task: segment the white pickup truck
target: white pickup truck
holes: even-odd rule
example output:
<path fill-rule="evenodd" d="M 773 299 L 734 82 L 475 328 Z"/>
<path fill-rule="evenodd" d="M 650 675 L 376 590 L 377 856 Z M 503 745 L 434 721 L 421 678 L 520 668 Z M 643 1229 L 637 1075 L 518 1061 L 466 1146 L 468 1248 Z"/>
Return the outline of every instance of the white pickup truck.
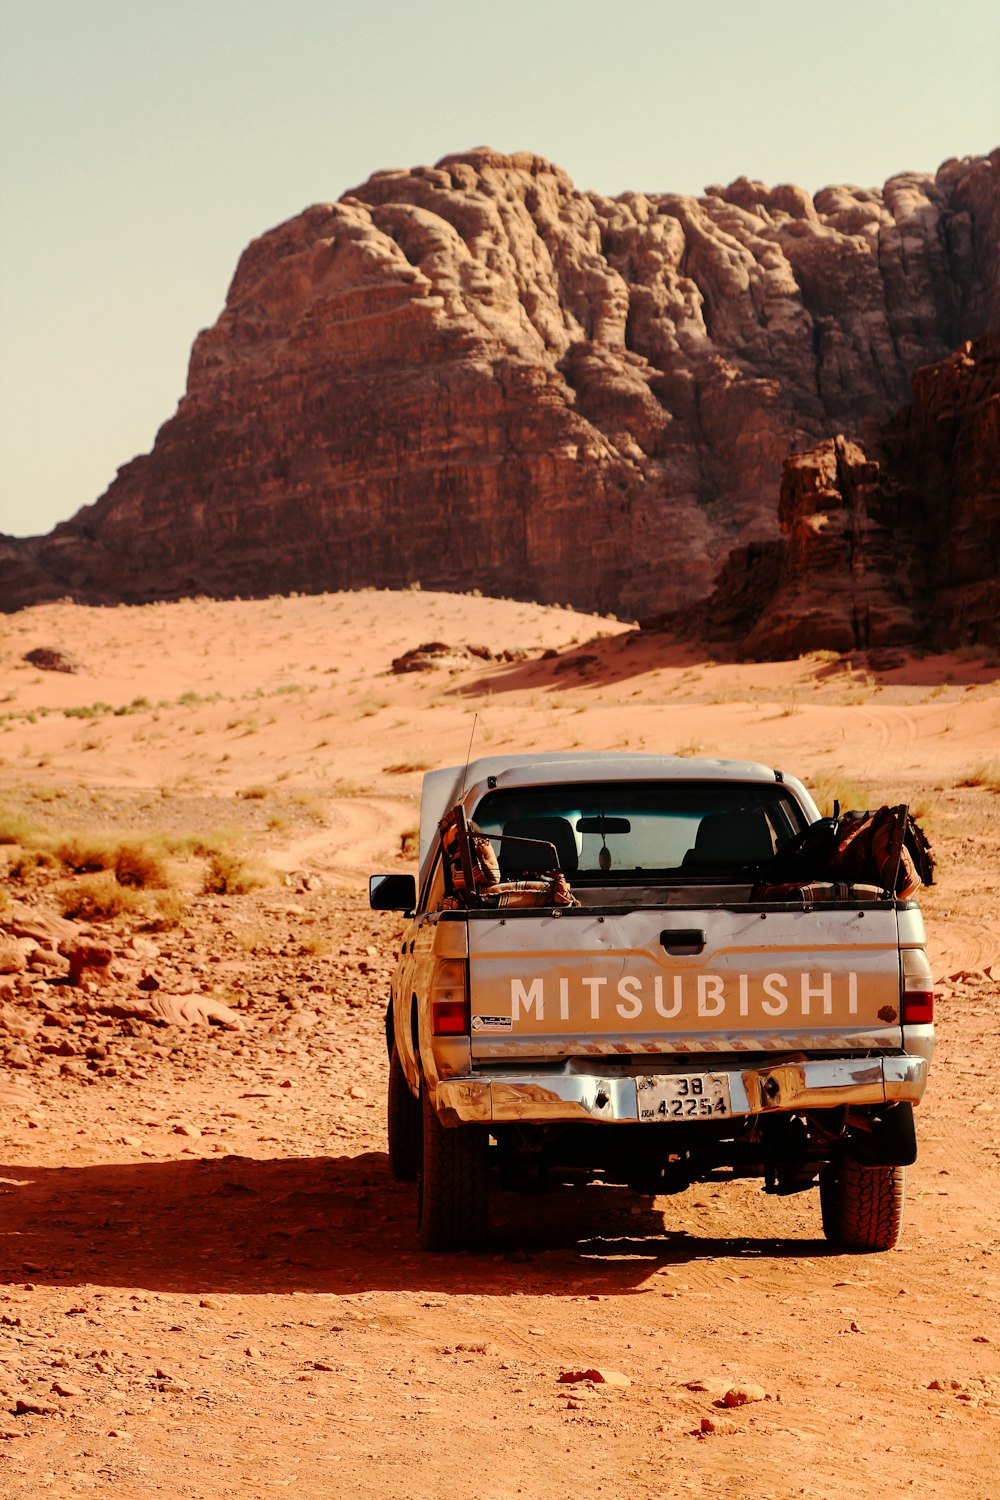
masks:
<path fill-rule="evenodd" d="M 473 1248 L 487 1238 L 490 1181 L 537 1188 L 561 1173 L 588 1173 L 650 1195 L 678 1193 L 696 1181 L 762 1176 L 766 1191 L 784 1194 L 819 1187 L 824 1233 L 834 1244 L 858 1251 L 890 1249 L 902 1231 L 905 1168 L 916 1156 L 913 1108 L 923 1094 L 933 1047 L 933 993 L 921 913 L 915 901 L 895 896 L 896 885 L 773 884 L 783 856 L 821 816 L 805 788 L 792 776 L 749 762 L 635 755 L 570 753 L 490 757 L 426 775 L 423 786 L 419 875 L 373 875 L 370 905 L 407 914 L 387 1019 L 389 1153 L 396 1178 L 419 1181 L 419 1242 L 425 1249 Z"/>

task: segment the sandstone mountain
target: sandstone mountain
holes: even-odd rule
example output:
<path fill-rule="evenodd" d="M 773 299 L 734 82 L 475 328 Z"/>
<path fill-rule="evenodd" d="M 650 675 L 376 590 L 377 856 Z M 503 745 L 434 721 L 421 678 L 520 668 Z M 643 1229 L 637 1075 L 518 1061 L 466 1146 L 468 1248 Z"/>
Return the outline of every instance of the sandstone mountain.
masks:
<path fill-rule="evenodd" d="M 186 393 L 149 454 L 127 463 L 103 497 L 43 539 L 0 539 L 0 600 L 6 608 L 68 594 L 83 600 L 138 600 L 195 593 L 242 595 L 423 583 L 649 617 L 707 598 L 731 550 L 778 540 L 777 499 L 785 458 L 842 435 L 835 464 L 854 464 L 855 443 L 870 441 L 907 400 L 914 372 L 1000 325 L 1000 152 L 890 179 L 881 191 L 837 186 L 816 194 L 742 179 L 701 196 L 629 193 L 614 199 L 577 191 L 565 173 L 540 157 L 480 149 L 411 171 L 380 172 L 336 203 L 316 205 L 252 243 L 241 258 L 219 321 L 194 341 Z"/>

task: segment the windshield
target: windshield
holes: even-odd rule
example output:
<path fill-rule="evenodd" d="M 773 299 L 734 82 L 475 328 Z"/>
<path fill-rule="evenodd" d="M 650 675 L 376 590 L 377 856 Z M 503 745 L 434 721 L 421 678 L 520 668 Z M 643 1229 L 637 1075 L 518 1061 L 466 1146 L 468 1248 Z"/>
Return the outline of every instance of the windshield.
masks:
<path fill-rule="evenodd" d="M 801 811 L 781 784 L 722 782 L 599 783 L 496 790 L 485 795 L 473 815 L 481 831 L 492 836 L 503 879 L 553 867 L 552 849 L 558 857 L 558 867 L 573 881 L 585 883 L 623 883 L 664 877 L 701 880 L 753 874 L 806 825 Z"/>

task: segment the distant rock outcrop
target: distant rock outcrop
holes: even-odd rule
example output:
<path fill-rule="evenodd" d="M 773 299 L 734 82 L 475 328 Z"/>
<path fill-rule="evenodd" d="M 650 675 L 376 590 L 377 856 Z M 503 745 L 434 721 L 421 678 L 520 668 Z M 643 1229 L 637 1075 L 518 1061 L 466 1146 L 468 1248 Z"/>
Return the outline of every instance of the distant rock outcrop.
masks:
<path fill-rule="evenodd" d="M 916 372 L 911 403 L 867 440 L 866 449 L 840 435 L 785 461 L 778 508 L 781 540 L 733 550 L 707 603 L 647 623 L 730 646 L 750 659 L 782 658 L 813 650 L 858 651 L 917 644 L 1000 646 L 1000 335 L 994 334 Z"/>
<path fill-rule="evenodd" d="M 699 197 L 630 193 L 614 199 L 577 191 L 564 173 L 539 157 L 479 149 L 427 168 L 379 173 L 334 204 L 319 204 L 254 241 L 242 256 L 219 321 L 195 340 L 186 393 L 149 454 L 127 463 L 104 496 L 45 538 L 0 542 L 0 601 L 6 609 L 52 597 L 136 601 L 195 593 L 250 595 L 371 585 L 471 589 L 644 617 L 706 597 L 732 548 L 778 540 L 774 501 L 786 457 L 844 433 L 846 443 L 800 465 L 805 485 L 855 484 L 854 445 L 905 402 L 913 372 L 1000 323 L 1000 154 L 945 163 L 935 175 L 903 173 L 878 190 L 831 187 L 817 194 L 742 180 Z M 968 608 L 961 564 L 955 561 L 955 621 Z"/>

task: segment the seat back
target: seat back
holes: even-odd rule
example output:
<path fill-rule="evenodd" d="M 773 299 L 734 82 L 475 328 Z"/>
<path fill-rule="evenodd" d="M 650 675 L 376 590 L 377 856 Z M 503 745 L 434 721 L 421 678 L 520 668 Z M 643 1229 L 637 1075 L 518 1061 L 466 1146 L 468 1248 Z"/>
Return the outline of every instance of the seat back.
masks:
<path fill-rule="evenodd" d="M 766 861 L 774 856 L 773 838 L 764 813 L 760 809 L 744 812 L 711 814 L 703 818 L 697 833 L 694 848 L 685 856 L 684 865 L 719 865 Z"/>

